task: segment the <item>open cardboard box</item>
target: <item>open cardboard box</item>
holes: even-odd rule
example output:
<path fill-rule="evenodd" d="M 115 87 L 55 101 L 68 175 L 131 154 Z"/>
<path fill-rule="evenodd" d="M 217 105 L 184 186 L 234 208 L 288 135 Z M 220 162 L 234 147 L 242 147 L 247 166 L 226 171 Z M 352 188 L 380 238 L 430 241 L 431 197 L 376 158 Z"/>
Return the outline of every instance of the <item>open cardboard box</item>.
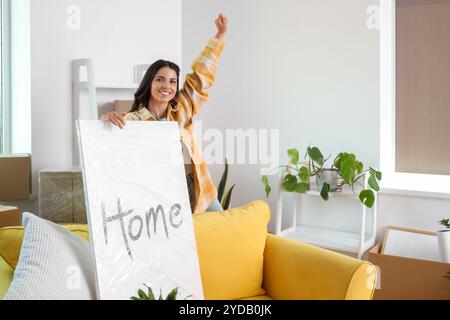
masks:
<path fill-rule="evenodd" d="M 20 226 L 21 224 L 21 218 L 19 209 L 17 207 L 5 206 L 1 206 L 0 204 L 0 228 L 12 226 Z"/>
<path fill-rule="evenodd" d="M 416 259 L 387 255 L 381 253 L 382 244 L 378 244 L 369 251 L 369 261 L 377 267 L 378 275 L 377 288 L 374 295 L 374 300 L 414 300 L 427 300 L 431 299 L 442 300 L 450 300 L 450 280 L 444 276 L 450 271 L 450 264 L 446 263 L 427 260 Z"/>

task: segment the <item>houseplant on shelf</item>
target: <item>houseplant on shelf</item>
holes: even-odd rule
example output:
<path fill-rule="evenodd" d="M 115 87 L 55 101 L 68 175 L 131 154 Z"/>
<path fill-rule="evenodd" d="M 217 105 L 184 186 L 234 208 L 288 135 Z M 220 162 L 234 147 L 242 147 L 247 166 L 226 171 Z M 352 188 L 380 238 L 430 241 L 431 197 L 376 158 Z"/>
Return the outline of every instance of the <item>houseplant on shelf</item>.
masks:
<path fill-rule="evenodd" d="M 286 168 L 291 171 L 283 178 L 282 184 L 284 189 L 289 192 L 306 193 L 310 188 L 310 181 L 312 177 L 315 177 L 318 189 L 322 198 L 327 202 L 330 192 L 340 191 L 344 185 L 349 185 L 355 193 L 355 186 L 359 185 L 364 186 L 360 180 L 368 177 L 368 189 L 364 189 L 359 192 L 359 198 L 362 203 L 369 208 L 373 207 L 375 199 L 375 192 L 379 192 L 379 182 L 382 177 L 382 173 L 370 167 L 369 169 L 364 171 L 364 166 L 362 162 L 358 160 L 354 154 L 350 153 L 339 153 L 334 159 L 331 167 L 326 168 L 325 164 L 331 156 L 325 159 L 319 148 L 315 147 L 308 147 L 306 153 L 305 158 L 308 162 L 303 165 L 300 161 L 300 157 L 297 148 L 289 149 L 287 153 L 290 160 L 290 164 L 286 166 L 281 166 L 277 168 Z M 264 184 L 267 198 L 271 190 L 267 176 L 263 176 L 262 180 Z"/>
<path fill-rule="evenodd" d="M 443 262 L 450 263 L 450 219 L 441 219 L 443 220 L 439 221 L 440 225 L 444 226 L 446 228 L 442 230 L 437 231 L 438 242 L 441 259 Z"/>

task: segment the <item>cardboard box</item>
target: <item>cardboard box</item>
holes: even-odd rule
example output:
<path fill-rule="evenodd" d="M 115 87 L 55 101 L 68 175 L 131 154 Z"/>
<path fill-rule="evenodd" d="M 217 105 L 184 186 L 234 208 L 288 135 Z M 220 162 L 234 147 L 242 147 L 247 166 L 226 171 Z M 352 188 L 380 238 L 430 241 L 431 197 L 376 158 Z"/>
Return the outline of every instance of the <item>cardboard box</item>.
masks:
<path fill-rule="evenodd" d="M 450 271 L 450 264 L 440 262 L 385 255 L 381 253 L 382 244 L 378 244 L 369 251 L 369 261 L 374 264 L 377 268 L 378 285 L 374 296 L 374 300 L 450 300 L 450 280 L 444 276 Z"/>
<path fill-rule="evenodd" d="M 3 206 L 0 205 L 0 228 L 12 226 L 20 226 L 21 224 L 21 217 L 19 209 L 17 207 Z"/>
<path fill-rule="evenodd" d="M 28 199 L 31 192 L 31 156 L 28 154 L 18 154 L 16 155 L 8 155 L 0 156 L 0 201 L 24 200 Z"/>
<path fill-rule="evenodd" d="M 115 100 L 113 104 L 113 109 L 114 111 L 123 112 L 129 112 L 131 109 L 133 102 L 132 100 Z"/>

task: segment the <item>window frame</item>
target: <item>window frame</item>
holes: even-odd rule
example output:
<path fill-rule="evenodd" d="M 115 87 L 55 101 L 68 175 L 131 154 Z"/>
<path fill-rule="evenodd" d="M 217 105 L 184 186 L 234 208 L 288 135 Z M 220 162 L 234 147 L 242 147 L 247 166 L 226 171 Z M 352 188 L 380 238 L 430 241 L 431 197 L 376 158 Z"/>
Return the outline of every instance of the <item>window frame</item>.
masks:
<path fill-rule="evenodd" d="M 439 175 L 416 173 L 407 173 L 397 172 L 395 167 L 396 107 L 396 0 L 382 0 L 380 3 L 380 168 L 383 174 L 383 178 L 381 182 L 381 186 L 383 193 L 401 194 L 415 196 L 435 197 L 440 198 L 450 199 L 450 175 Z"/>

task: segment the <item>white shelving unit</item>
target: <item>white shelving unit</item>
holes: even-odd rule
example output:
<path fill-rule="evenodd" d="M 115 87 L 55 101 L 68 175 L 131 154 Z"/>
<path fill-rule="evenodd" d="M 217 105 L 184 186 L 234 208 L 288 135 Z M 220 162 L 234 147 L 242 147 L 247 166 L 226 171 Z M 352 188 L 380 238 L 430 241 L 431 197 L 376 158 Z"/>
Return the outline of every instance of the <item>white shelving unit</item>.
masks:
<path fill-rule="evenodd" d="M 300 204 L 304 197 L 320 197 L 320 192 L 315 190 L 308 191 L 304 194 L 293 193 L 295 198 L 292 217 L 292 223 L 289 228 L 282 230 L 283 204 L 283 195 L 285 191 L 282 186 L 282 180 L 287 171 L 282 170 L 279 176 L 276 215 L 276 234 L 289 239 L 315 245 L 323 248 L 353 253 L 357 254 L 358 259 L 362 259 L 362 254 L 375 245 L 377 213 L 377 196 L 375 193 L 375 202 L 372 209 L 368 208 L 359 201 L 358 192 L 349 191 L 335 192 L 330 193 L 330 199 L 334 197 L 346 198 L 350 201 L 357 201 L 361 206 L 361 218 L 359 232 L 347 232 L 324 228 L 308 226 L 301 223 Z M 372 214 L 372 223 L 369 234 L 366 232 L 367 228 L 367 218 L 368 214 Z M 365 184 L 367 187 L 367 180 Z"/>

